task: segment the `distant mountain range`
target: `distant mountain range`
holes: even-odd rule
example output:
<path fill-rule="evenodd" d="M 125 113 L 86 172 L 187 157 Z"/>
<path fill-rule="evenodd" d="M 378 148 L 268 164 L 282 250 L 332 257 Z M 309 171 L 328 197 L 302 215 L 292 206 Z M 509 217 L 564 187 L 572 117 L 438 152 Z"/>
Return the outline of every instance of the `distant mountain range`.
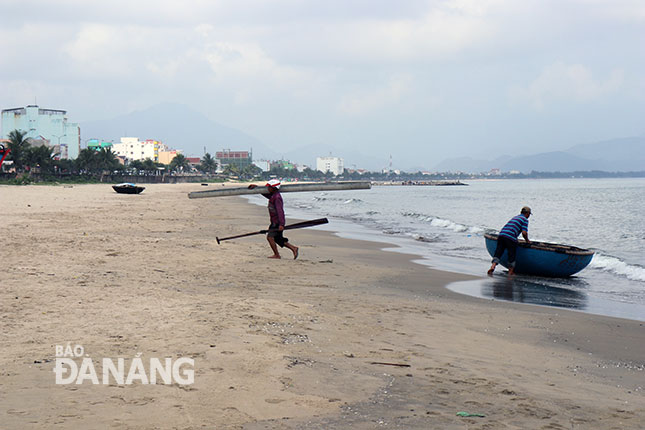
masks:
<path fill-rule="evenodd" d="M 83 140 L 94 138 L 102 139 L 108 141 L 119 142 L 121 137 L 137 137 L 142 140 L 149 139 L 158 140 L 172 148 L 183 150 L 186 155 L 203 156 L 205 147 L 213 156 L 215 151 L 223 149 L 242 150 L 248 150 L 253 149 L 254 156 L 261 157 L 274 157 L 276 154 L 264 145 L 256 138 L 236 129 L 214 122 L 202 114 L 182 104 L 163 103 L 141 111 L 137 111 L 107 120 L 101 120 L 81 123 L 81 132 Z"/>
<path fill-rule="evenodd" d="M 448 159 L 436 165 L 433 170 L 443 172 L 455 172 L 459 171 L 473 173 L 487 172 L 492 169 L 497 168 L 504 172 L 517 171 L 528 173 L 532 171 L 555 172 L 565 172 L 598 170 L 612 172 L 645 171 L 645 136 L 609 140 L 593 143 L 576 145 L 565 151 L 548 152 L 518 157 L 501 157 L 494 160 L 481 160 L 465 157 Z"/>
<path fill-rule="evenodd" d="M 81 123 L 82 141 L 93 138 L 117 142 L 122 137 L 134 137 L 159 140 L 173 148 L 183 150 L 186 155 L 203 156 L 205 147 L 211 154 L 222 149 L 243 150 L 253 149 L 253 159 L 283 159 L 314 167 L 316 157 L 330 155 L 343 157 L 346 168 L 362 168 L 379 171 L 388 165 L 387 160 L 363 154 L 359 152 L 323 144 L 310 144 L 291 151 L 278 152 L 268 147 L 255 137 L 236 129 L 218 123 L 185 105 L 170 103 L 164 103 L 142 110 L 119 116 L 112 119 L 86 122 Z M 465 157 L 449 159 L 438 164 L 431 170 L 445 172 L 487 172 L 496 167 L 504 171 L 516 170 L 527 173 L 531 171 L 559 171 L 563 172 L 596 170 L 613 171 L 645 171 L 645 135 L 574 146 L 565 151 L 549 152 L 517 157 L 501 157 L 494 160 L 481 160 Z M 419 167 L 414 169 L 402 169 L 412 171 L 423 170 Z"/>
<path fill-rule="evenodd" d="M 253 159 L 287 160 L 315 168 L 316 157 L 332 154 L 344 158 L 346 167 L 350 168 L 354 165 L 363 168 L 379 170 L 386 165 L 385 161 L 349 150 L 342 150 L 329 145 L 307 145 L 292 151 L 278 152 L 268 147 L 255 137 L 233 128 L 218 123 L 185 105 L 170 103 L 163 103 L 141 111 L 137 111 L 107 120 L 100 120 L 81 123 L 81 132 L 83 141 L 93 138 L 116 142 L 122 137 L 137 137 L 142 140 L 149 139 L 159 140 L 170 147 L 183 150 L 184 154 L 202 157 L 205 149 L 213 155 L 217 151 L 224 149 L 241 150 L 253 150 Z"/>

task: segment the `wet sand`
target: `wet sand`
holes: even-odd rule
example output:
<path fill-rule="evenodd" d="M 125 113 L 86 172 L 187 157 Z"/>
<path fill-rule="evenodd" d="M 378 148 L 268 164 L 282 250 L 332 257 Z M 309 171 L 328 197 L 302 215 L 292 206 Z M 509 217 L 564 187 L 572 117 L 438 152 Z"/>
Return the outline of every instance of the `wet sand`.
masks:
<path fill-rule="evenodd" d="M 262 235 L 217 244 L 215 238 L 267 228 L 267 211 L 238 198 L 187 199 L 186 192 L 207 187 L 184 185 L 150 185 L 142 195 L 116 195 L 108 185 L 0 187 L 0 212 L 3 223 L 2 272 L 0 276 L 0 423 L 2 428 L 134 428 L 343 429 L 347 428 L 538 429 L 640 429 L 645 421 L 645 328 L 641 322 L 483 299 L 457 294 L 444 288 L 445 284 L 473 277 L 437 271 L 412 263 L 409 256 L 379 250 L 384 244 L 341 239 L 327 232 L 300 230 L 286 234 L 301 251 L 296 261 L 283 249 L 284 260 L 268 260 L 269 248 Z M 86 354 L 98 362 L 105 357 L 194 358 L 195 384 L 54 384 L 55 345 L 82 344 Z M 484 413 L 485 417 L 457 417 L 458 412 Z"/>

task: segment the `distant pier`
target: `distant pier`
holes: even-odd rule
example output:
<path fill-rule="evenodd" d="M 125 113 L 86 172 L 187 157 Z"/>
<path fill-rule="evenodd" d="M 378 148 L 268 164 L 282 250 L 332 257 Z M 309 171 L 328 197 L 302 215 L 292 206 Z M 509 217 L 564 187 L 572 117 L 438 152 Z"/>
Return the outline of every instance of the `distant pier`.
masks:
<path fill-rule="evenodd" d="M 372 184 L 374 186 L 432 186 L 466 186 L 469 185 L 458 180 L 442 180 L 420 181 L 409 180 L 407 181 L 373 181 Z"/>

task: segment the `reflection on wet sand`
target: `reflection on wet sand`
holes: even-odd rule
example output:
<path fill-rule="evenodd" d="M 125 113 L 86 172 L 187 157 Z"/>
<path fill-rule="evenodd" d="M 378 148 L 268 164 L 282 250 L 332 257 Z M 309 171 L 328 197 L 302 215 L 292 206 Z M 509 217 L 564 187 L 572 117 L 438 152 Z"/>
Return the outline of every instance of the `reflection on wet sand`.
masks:
<path fill-rule="evenodd" d="M 501 273 L 493 276 L 480 279 L 453 283 L 446 287 L 452 291 L 476 297 L 490 299 L 568 309 L 602 315 L 645 321 L 645 303 L 626 303 L 615 299 L 610 295 L 603 296 L 594 291 L 594 285 L 582 278 L 575 277 L 565 278 L 548 278 L 517 275 L 510 278 L 506 275 Z"/>
<path fill-rule="evenodd" d="M 585 293 L 571 289 L 572 286 L 577 289 L 585 287 L 586 282 L 581 280 L 569 279 L 563 285 L 570 288 L 565 288 L 558 286 L 548 285 L 545 283 L 539 282 L 539 278 L 521 277 L 496 276 L 482 282 L 481 287 L 481 296 L 503 300 L 541 305 L 578 309 L 583 310 L 587 304 L 587 296 Z M 554 280 L 550 280 L 551 285 Z"/>

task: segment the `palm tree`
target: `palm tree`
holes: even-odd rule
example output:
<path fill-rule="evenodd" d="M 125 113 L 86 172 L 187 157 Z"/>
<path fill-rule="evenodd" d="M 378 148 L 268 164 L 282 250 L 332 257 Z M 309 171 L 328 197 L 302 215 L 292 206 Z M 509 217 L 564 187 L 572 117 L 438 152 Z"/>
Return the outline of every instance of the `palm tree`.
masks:
<path fill-rule="evenodd" d="M 241 173 L 244 179 L 253 179 L 253 178 L 258 176 L 262 173 L 262 169 L 257 166 L 253 164 L 249 164 L 242 169 Z"/>
<path fill-rule="evenodd" d="M 79 154 L 76 160 L 76 164 L 79 171 L 86 173 L 93 173 L 97 170 L 98 164 L 98 158 L 97 151 L 89 148 L 85 148 L 79 152 Z"/>
<path fill-rule="evenodd" d="M 119 167 L 120 163 L 117 159 L 115 154 L 109 149 L 111 148 L 101 147 L 99 151 L 96 151 L 97 159 L 97 168 L 103 171 L 111 171 L 115 170 Z"/>
<path fill-rule="evenodd" d="M 152 174 L 156 173 L 157 166 L 156 165 L 154 161 L 149 158 L 148 158 L 144 160 L 142 165 L 143 169 L 146 173 L 147 174 Z"/>
<path fill-rule="evenodd" d="M 135 170 L 135 172 L 134 173 L 138 175 L 140 171 L 143 171 L 144 169 L 144 165 L 142 161 L 140 160 L 134 160 L 130 162 L 128 166 L 129 168 Z"/>
<path fill-rule="evenodd" d="M 234 164 L 229 164 L 224 167 L 224 169 L 223 173 L 229 176 L 239 176 L 241 172 L 241 170 L 239 166 Z"/>
<path fill-rule="evenodd" d="M 186 157 L 182 154 L 177 154 L 171 161 L 169 167 L 170 171 L 180 171 L 189 170 L 190 168 L 190 164 Z"/>
<path fill-rule="evenodd" d="M 53 171 L 54 162 L 54 158 L 60 154 L 58 154 L 53 152 L 53 148 L 46 145 L 39 146 L 29 146 L 25 152 L 25 164 L 31 168 L 38 168 L 41 173 L 49 173 Z"/>
<path fill-rule="evenodd" d="M 26 158 L 28 156 L 27 152 L 30 145 L 28 141 L 25 138 L 27 133 L 20 130 L 14 130 L 9 133 L 9 138 L 8 149 L 10 149 L 10 153 L 8 157 L 13 161 L 16 172 L 22 170 L 25 164 Z"/>
<path fill-rule="evenodd" d="M 215 159 L 208 153 L 206 153 L 203 157 L 201 161 L 200 168 L 201 171 L 205 173 L 213 173 L 215 172 L 217 167 L 217 163 Z"/>

